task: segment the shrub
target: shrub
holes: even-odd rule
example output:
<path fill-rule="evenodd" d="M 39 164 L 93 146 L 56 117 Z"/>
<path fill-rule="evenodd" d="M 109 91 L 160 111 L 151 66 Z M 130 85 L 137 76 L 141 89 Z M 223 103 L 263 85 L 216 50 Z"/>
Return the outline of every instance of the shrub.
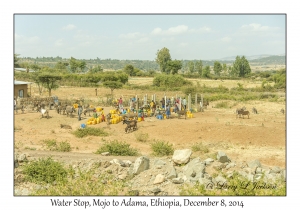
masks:
<path fill-rule="evenodd" d="M 55 181 L 60 181 L 65 180 L 67 176 L 67 172 L 64 168 L 61 163 L 55 161 L 51 158 L 49 157 L 45 159 L 40 159 L 36 161 L 31 162 L 23 166 L 23 172 L 25 176 L 25 180 L 27 181 L 39 183 L 42 182 L 48 183 L 52 183 Z"/>
<path fill-rule="evenodd" d="M 208 147 L 204 146 L 202 143 L 202 142 L 198 143 L 197 143 L 192 146 L 192 151 L 195 152 L 199 151 L 204 153 L 208 153 L 209 151 Z"/>
<path fill-rule="evenodd" d="M 149 136 L 149 134 L 147 133 L 136 133 L 135 136 L 137 141 L 144 142 L 146 142 L 148 140 Z"/>
<path fill-rule="evenodd" d="M 214 107 L 217 108 L 228 108 L 228 102 L 227 101 L 223 102 L 225 101 L 217 103 Z"/>
<path fill-rule="evenodd" d="M 173 154 L 174 150 L 172 145 L 167 142 L 158 140 L 157 140 L 152 143 L 151 144 L 151 149 L 153 150 L 153 154 L 156 156 L 163 156 Z"/>
<path fill-rule="evenodd" d="M 87 128 L 79 128 L 75 131 L 73 133 L 76 137 L 81 138 L 85 137 L 86 136 L 108 136 L 108 133 L 107 133 L 101 128 L 85 127 Z"/>
<path fill-rule="evenodd" d="M 99 154 L 100 154 L 104 152 L 108 152 L 112 155 L 121 156 L 134 156 L 138 155 L 138 153 L 137 149 L 130 148 L 130 144 L 128 144 L 125 142 L 120 142 L 116 140 L 107 142 L 102 146 L 94 153 Z"/>
<path fill-rule="evenodd" d="M 43 140 L 43 141 L 47 148 L 48 149 L 51 151 L 54 151 L 67 152 L 71 151 L 71 148 L 70 143 L 66 142 L 68 141 L 59 142 L 57 145 L 57 141 L 54 139 L 45 139 L 47 140 Z"/>

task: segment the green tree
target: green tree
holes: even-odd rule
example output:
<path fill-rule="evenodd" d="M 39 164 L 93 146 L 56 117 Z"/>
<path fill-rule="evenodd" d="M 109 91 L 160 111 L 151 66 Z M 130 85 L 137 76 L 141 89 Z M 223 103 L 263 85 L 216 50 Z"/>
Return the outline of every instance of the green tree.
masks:
<path fill-rule="evenodd" d="M 43 72 L 37 76 L 37 78 L 43 86 L 43 88 L 44 86 L 47 90 L 48 88 L 49 96 L 51 96 L 51 90 L 54 89 L 56 89 L 60 86 L 57 83 L 57 81 L 62 79 L 62 77 L 58 75 L 49 73 L 47 72 Z"/>
<path fill-rule="evenodd" d="M 69 65 L 69 63 L 60 61 L 59 61 L 55 64 L 54 68 L 57 69 L 62 70 L 66 70 L 68 65 Z"/>
<path fill-rule="evenodd" d="M 210 73 L 210 66 L 205 66 L 205 67 L 202 72 L 202 77 L 207 77 L 205 78 L 209 77 Z"/>
<path fill-rule="evenodd" d="M 223 63 L 222 67 L 222 71 L 226 74 L 227 74 L 227 69 L 228 71 L 226 63 Z"/>
<path fill-rule="evenodd" d="M 19 57 L 18 59 L 19 54 L 14 54 L 14 68 L 19 68 L 20 67 L 18 63 L 19 59 Z"/>
<path fill-rule="evenodd" d="M 77 64 L 81 71 L 82 73 L 86 67 L 86 62 L 84 61 L 78 61 L 78 64 Z"/>
<path fill-rule="evenodd" d="M 201 76 L 202 76 L 202 72 L 203 66 L 202 60 L 198 61 L 196 61 L 195 66 L 195 71 Z"/>
<path fill-rule="evenodd" d="M 130 64 L 126 65 L 124 68 L 124 72 L 130 76 L 134 76 L 134 66 Z"/>
<path fill-rule="evenodd" d="M 216 76 L 217 74 L 219 77 L 222 70 L 222 66 L 220 62 L 216 61 L 215 60 L 213 69 Z"/>
<path fill-rule="evenodd" d="M 174 74 L 173 75 L 178 73 L 178 72 L 182 67 L 182 62 L 180 60 L 176 60 L 176 59 L 172 61 L 173 60 L 171 60 L 167 62 L 166 73 L 168 74 L 172 73 L 170 74 Z"/>
<path fill-rule="evenodd" d="M 103 86 L 109 88 L 111 91 L 111 96 L 113 96 L 113 90 L 122 88 L 123 84 L 121 82 L 115 81 L 105 81 L 104 83 L 103 81 Z"/>
<path fill-rule="evenodd" d="M 165 48 L 161 48 L 163 49 L 157 51 L 156 56 L 157 56 L 156 58 L 156 62 L 159 64 L 161 72 L 166 72 L 167 65 L 168 61 L 171 61 L 172 60 L 171 57 L 169 50 L 170 49 L 168 49 L 164 47 Z"/>
<path fill-rule="evenodd" d="M 188 64 L 189 71 L 192 75 L 194 72 L 195 66 L 193 61 L 189 61 Z"/>
<path fill-rule="evenodd" d="M 76 72 L 78 67 L 78 63 L 77 59 L 76 59 L 72 57 L 71 58 L 69 62 L 70 68 L 72 73 L 75 73 Z"/>
<path fill-rule="evenodd" d="M 103 67 L 102 69 L 101 65 L 98 65 L 94 67 L 89 70 L 89 73 L 96 73 L 103 72 Z"/>
<path fill-rule="evenodd" d="M 241 58 L 238 56 L 237 55 L 235 62 L 233 63 L 233 67 L 231 71 L 231 74 L 234 76 L 245 77 L 246 75 L 251 73 L 251 69 L 248 61 L 245 57 L 246 56 L 242 56 Z"/>

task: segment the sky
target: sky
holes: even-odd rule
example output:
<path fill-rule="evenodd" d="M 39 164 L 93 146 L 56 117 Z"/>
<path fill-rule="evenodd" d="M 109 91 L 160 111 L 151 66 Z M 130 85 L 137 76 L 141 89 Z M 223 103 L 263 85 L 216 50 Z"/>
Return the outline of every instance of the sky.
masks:
<path fill-rule="evenodd" d="M 176 14 L 172 15 L 160 14 L 79 14 L 72 15 L 68 14 L 59 15 L 55 14 L 15 14 L 14 16 L 14 52 L 22 57 L 54 57 L 59 56 L 65 58 L 73 57 L 77 59 L 104 59 L 135 60 L 155 60 L 157 51 L 165 47 L 169 49 L 172 59 L 201 60 L 220 59 L 231 56 L 243 55 L 248 56 L 265 54 L 276 55 L 286 54 L 286 17 L 285 13 L 259 15 L 255 14 L 248 15 L 244 14 Z"/>

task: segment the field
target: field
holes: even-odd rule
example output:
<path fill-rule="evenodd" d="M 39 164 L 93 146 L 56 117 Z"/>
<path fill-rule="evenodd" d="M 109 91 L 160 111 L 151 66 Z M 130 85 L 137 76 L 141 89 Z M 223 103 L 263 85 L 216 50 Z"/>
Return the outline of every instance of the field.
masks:
<path fill-rule="evenodd" d="M 16 151 L 21 152 L 29 152 L 33 155 L 42 151 L 47 155 L 51 155 L 51 151 L 47 151 L 43 141 L 47 139 L 54 139 L 59 142 L 66 141 L 71 145 L 71 153 L 83 153 L 88 156 L 93 154 L 98 148 L 106 142 L 112 140 L 124 141 L 130 144 L 132 148 L 137 148 L 142 155 L 152 156 L 152 153 L 150 144 L 155 140 L 162 140 L 171 143 L 175 149 L 190 149 L 195 143 L 201 143 L 209 148 L 209 153 L 194 152 L 191 156 L 204 158 L 209 157 L 217 151 L 223 151 L 232 159 L 239 161 L 248 161 L 258 159 L 262 164 L 270 166 L 277 166 L 285 168 L 286 162 L 286 119 L 285 114 L 280 113 L 280 109 L 285 108 L 285 101 L 276 102 L 260 101 L 236 102 L 227 100 L 228 108 L 215 108 L 218 102 L 216 101 L 209 104 L 208 108 L 202 112 L 194 113 L 192 118 L 185 119 L 181 117 L 179 120 L 173 112 L 171 119 L 159 120 L 153 117 L 145 118 L 145 121 L 138 123 L 138 130 L 127 134 L 124 131 L 125 126 L 121 123 L 108 125 L 104 123 L 89 126 L 105 128 L 103 129 L 110 134 L 106 137 L 96 137 L 90 136 L 82 138 L 77 138 L 71 132 L 78 129 L 82 123 L 86 123 L 90 116 L 83 116 L 83 121 L 78 121 L 76 115 L 72 118 L 57 114 L 54 110 L 50 110 L 50 119 L 42 118 L 40 113 L 25 111 L 25 114 L 19 113 L 14 115 L 14 142 Z M 60 98 L 71 99 L 83 98 L 91 104 L 95 106 L 101 106 L 106 100 L 106 96 L 110 93 L 110 89 L 100 88 L 97 89 L 97 97 L 94 88 L 64 87 L 52 91 L 52 95 L 56 95 Z M 152 94 L 156 94 L 157 98 L 161 98 L 164 94 L 171 97 L 177 95 L 184 96 L 180 91 L 157 92 L 144 90 L 114 90 L 114 95 L 117 97 L 123 96 L 125 100 L 136 95 L 141 99 L 146 93 L 150 99 Z M 241 81 L 199 80 L 201 84 L 206 84 L 206 86 L 215 87 L 222 85 L 229 88 L 237 86 L 238 81 L 248 88 L 261 85 L 259 81 Z M 249 118 L 236 118 L 235 109 L 244 106 L 251 111 L 253 106 L 257 108 L 258 114 L 251 113 Z M 151 84 L 152 78 L 132 78 L 128 81 L 132 84 Z M 148 134 L 149 138 L 143 142 L 137 140 L 137 134 Z M 38 90 L 33 84 L 31 90 L 33 96 L 37 96 Z M 72 130 L 64 129 L 60 128 L 60 124 L 66 124 L 71 126 Z M 112 107 L 105 106 L 103 111 L 107 114 Z M 47 96 L 46 91 L 42 95 Z"/>

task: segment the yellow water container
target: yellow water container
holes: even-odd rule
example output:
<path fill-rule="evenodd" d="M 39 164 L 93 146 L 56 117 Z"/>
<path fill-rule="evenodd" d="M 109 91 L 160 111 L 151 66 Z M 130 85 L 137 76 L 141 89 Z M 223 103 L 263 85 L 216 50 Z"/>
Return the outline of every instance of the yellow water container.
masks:
<path fill-rule="evenodd" d="M 73 104 L 73 106 L 75 109 L 78 108 L 78 104 Z"/>
<path fill-rule="evenodd" d="M 96 121 L 98 125 L 100 122 L 100 118 L 96 118 Z"/>
<path fill-rule="evenodd" d="M 142 121 L 142 118 L 140 117 L 138 117 L 138 122 Z"/>

